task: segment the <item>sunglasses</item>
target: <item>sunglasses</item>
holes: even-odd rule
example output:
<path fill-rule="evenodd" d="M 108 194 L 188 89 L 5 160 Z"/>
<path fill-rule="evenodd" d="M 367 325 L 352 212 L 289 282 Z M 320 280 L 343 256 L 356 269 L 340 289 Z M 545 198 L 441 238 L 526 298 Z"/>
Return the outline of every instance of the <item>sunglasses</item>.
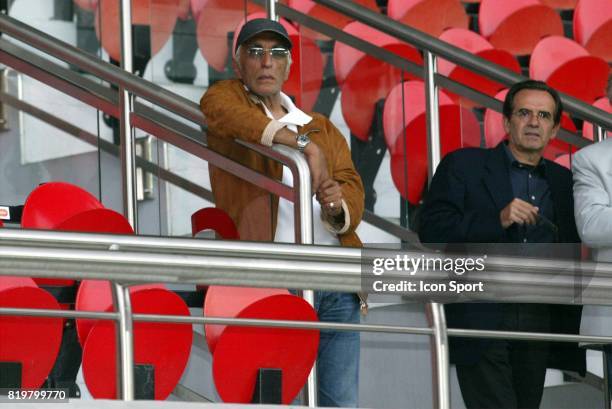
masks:
<path fill-rule="evenodd" d="M 247 49 L 247 54 L 249 58 L 256 59 L 262 59 L 265 53 L 269 53 L 271 57 L 278 60 L 287 58 L 289 54 L 289 49 L 282 47 L 265 48 L 256 46 L 252 46 Z"/>

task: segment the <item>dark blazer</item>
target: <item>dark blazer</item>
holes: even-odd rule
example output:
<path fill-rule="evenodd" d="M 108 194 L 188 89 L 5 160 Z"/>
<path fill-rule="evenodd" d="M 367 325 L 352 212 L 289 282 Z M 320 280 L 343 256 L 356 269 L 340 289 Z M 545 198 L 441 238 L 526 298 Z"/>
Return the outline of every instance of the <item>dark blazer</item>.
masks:
<path fill-rule="evenodd" d="M 502 228 L 499 217 L 501 210 L 514 199 L 509 170 L 510 163 L 502 143 L 492 149 L 466 148 L 447 154 L 438 167 L 419 215 L 419 237 L 422 243 L 486 243 L 494 249 L 496 243 L 519 243 L 518 227 Z M 552 196 L 555 217 L 553 221 L 558 227 L 558 241 L 562 243 L 580 243 L 576 229 L 573 210 L 572 176 L 569 170 L 553 162 L 545 160 L 545 174 Z M 500 329 L 504 305 L 491 303 L 447 304 L 446 309 L 448 326 L 456 328 L 485 329 L 491 330 Z M 551 343 L 551 358 L 550 367 L 572 370 L 581 373 L 585 372 L 585 353 L 574 343 L 556 343 Z M 476 363 L 480 357 L 481 352 L 491 341 L 482 339 L 450 338 L 451 362 L 463 364 Z M 550 306 L 552 331 L 558 333 L 579 333 L 581 307 L 565 305 Z"/>

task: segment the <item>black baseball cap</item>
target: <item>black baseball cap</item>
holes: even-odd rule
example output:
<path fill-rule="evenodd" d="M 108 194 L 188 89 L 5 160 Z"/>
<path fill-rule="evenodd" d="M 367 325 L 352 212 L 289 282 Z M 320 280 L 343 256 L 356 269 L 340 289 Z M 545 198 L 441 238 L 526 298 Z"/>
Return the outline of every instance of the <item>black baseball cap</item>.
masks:
<path fill-rule="evenodd" d="M 279 22 L 264 18 L 259 18 L 251 20 L 244 24 L 238 36 L 236 43 L 236 51 L 238 47 L 256 35 L 265 32 L 271 32 L 277 34 L 283 41 L 288 49 L 292 49 L 292 43 L 286 30 Z"/>

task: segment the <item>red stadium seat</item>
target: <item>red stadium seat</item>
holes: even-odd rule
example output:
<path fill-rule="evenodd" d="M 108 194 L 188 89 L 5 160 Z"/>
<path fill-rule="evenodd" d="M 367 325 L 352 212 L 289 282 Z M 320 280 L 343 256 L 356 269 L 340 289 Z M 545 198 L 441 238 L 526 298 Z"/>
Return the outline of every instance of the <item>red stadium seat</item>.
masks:
<path fill-rule="evenodd" d="M 494 147 L 507 137 L 503 124 L 503 118 L 502 114 L 491 109 L 486 109 L 484 117 L 484 130 L 486 147 L 490 148 Z M 575 147 L 559 139 L 554 138 L 545 149 L 543 153 L 544 157 L 550 160 L 554 160 L 560 155 L 576 151 Z M 567 131 L 575 133 L 577 130 L 573 122 L 567 114 L 563 114 L 561 121 L 561 127 Z M 505 89 L 498 93 L 494 98 L 503 101 L 508 91 L 509 90 Z"/>
<path fill-rule="evenodd" d="M 573 19 L 573 27 L 574 39 L 588 50 L 590 54 L 601 58 L 612 63 L 612 5 L 609 0 L 580 0 L 576 6 Z"/>
<path fill-rule="evenodd" d="M 95 11 L 98 5 L 98 0 L 74 0 L 75 3 L 82 9 L 91 11 Z"/>
<path fill-rule="evenodd" d="M 346 25 L 343 30 L 349 34 L 356 36 L 361 39 L 372 43 L 377 46 L 392 52 L 419 65 L 422 65 L 422 58 L 420 53 L 414 48 L 396 38 L 381 32 L 360 22 L 353 22 Z M 342 85 L 346 77 L 351 71 L 357 62 L 366 55 L 365 53 L 336 40 L 334 47 L 334 68 L 338 85 Z"/>
<path fill-rule="evenodd" d="M 469 18 L 459 0 L 388 0 L 387 13 L 390 18 L 397 20 L 411 27 L 436 37 L 440 35 L 445 29 L 452 28 L 468 28 Z"/>
<path fill-rule="evenodd" d="M 531 57 L 529 69 L 530 77 L 535 79 L 544 81 L 552 87 L 562 92 L 569 94 L 590 104 L 604 94 L 609 71 L 608 65 L 603 59 L 591 55 L 579 44 L 567 38 L 558 36 L 543 38 L 534 49 Z"/>
<path fill-rule="evenodd" d="M 402 70 L 367 55 L 357 62 L 345 79 L 341 89 L 341 106 L 343 116 L 351 132 L 362 141 L 366 141 L 370 133 L 374 116 L 376 102 L 387 97 L 389 91 L 407 77 L 405 72 L 402 78 Z"/>
<path fill-rule="evenodd" d="M 535 46 L 542 37 L 553 35 L 563 35 L 563 26 L 560 16 L 551 8 L 543 4 L 538 0 L 482 0 L 479 12 L 479 22 L 480 32 L 495 48 L 505 50 L 514 55 L 529 55 Z"/>
<path fill-rule="evenodd" d="M 573 156 L 568 153 L 567 153 L 560 155 L 554 159 L 554 162 L 571 170 L 571 163 L 572 157 Z"/>
<path fill-rule="evenodd" d="M 179 0 L 178 13 L 178 18 L 182 20 L 185 20 L 189 18 L 189 13 L 191 9 L 191 1 L 189 0 Z"/>
<path fill-rule="evenodd" d="M 323 57 L 319 48 L 313 40 L 300 34 L 296 28 L 286 20 L 282 19 L 279 22 L 284 26 L 288 33 L 293 44 L 292 53 L 292 64 L 289 77 L 283 87 L 283 91 L 287 94 L 295 98 L 296 105 L 307 112 L 311 111 L 318 97 L 323 78 Z M 246 21 L 258 18 L 265 18 L 265 13 L 259 12 L 248 16 L 246 20 L 241 21 L 235 29 L 234 32 L 238 33 Z M 235 36 L 232 49 L 235 49 L 235 45 L 237 38 Z"/>
<path fill-rule="evenodd" d="M 37 388 L 41 387 L 56 361 L 62 338 L 63 324 L 62 319 L 41 317 L 7 316 L 1 315 L 0 320 L 0 362 L 13 362 L 21 364 L 21 388 Z M 32 279 L 23 277 L 0 276 L 0 308 L 23 308 L 50 309 L 59 310 L 60 306 L 52 295 L 37 286 Z"/>
<path fill-rule="evenodd" d="M 28 229 L 46 229 L 53 230 L 58 228 L 64 222 L 82 212 L 97 209 L 102 209 L 103 205 L 92 195 L 86 191 L 74 185 L 60 182 L 53 182 L 43 184 L 30 193 L 25 203 L 22 216 L 21 227 Z M 69 286 L 73 284 L 74 280 L 35 278 L 35 282 L 40 285 L 56 285 L 61 286 L 65 285 Z"/>
<path fill-rule="evenodd" d="M 345 15 L 334 11 L 329 8 L 318 4 L 311 0 L 288 0 L 288 5 L 298 11 L 339 29 L 343 29 L 353 19 Z M 327 36 L 305 27 L 300 27 L 300 31 L 303 35 L 312 39 L 323 40 L 328 40 Z M 353 0 L 352 2 L 377 12 L 379 11 L 375 0 Z"/>
<path fill-rule="evenodd" d="M 212 230 L 224 239 L 239 239 L 239 234 L 233 221 L 226 212 L 221 209 L 209 207 L 198 210 L 191 216 L 192 228 L 192 236 L 195 236 L 199 233 L 205 230 Z"/>
<path fill-rule="evenodd" d="M 439 39 L 458 47 L 507 69 L 520 74 L 520 66 L 515 57 L 506 51 L 500 50 L 496 50 L 488 41 L 478 34 L 468 30 L 459 28 L 453 28 L 445 31 L 440 35 Z M 441 58 L 438 63 L 438 72 L 454 80 L 488 95 L 493 96 L 505 86 L 467 69 L 460 67 L 455 64 Z M 468 98 L 460 97 L 454 94 L 449 94 L 454 100 L 465 106 L 470 107 L 477 105 Z"/>
<path fill-rule="evenodd" d="M 232 318 L 237 316 L 239 312 L 253 303 L 270 296 L 281 294 L 289 294 L 288 290 L 284 289 L 258 288 L 218 286 L 211 286 L 206 297 L 203 309 L 203 316 Z M 204 325 L 207 344 L 211 354 L 215 352 L 217 341 L 227 326 L 223 325 Z"/>
<path fill-rule="evenodd" d="M 178 16 L 179 6 L 179 0 L 132 0 L 132 24 L 149 26 L 151 30 L 151 56 L 155 55 L 165 44 L 172 34 Z M 120 9 L 118 0 L 99 0 L 95 21 L 96 33 L 103 47 L 110 57 L 117 61 L 121 61 L 120 30 Z"/>
<path fill-rule="evenodd" d="M 136 322 L 133 329 L 134 351 L 134 364 L 154 366 L 154 399 L 165 400 L 175 388 L 183 373 L 189 357 L 192 341 L 192 326 L 188 324 Z M 77 328 L 80 341 L 83 347 L 83 374 L 88 390 L 95 399 L 116 399 L 117 393 L 116 364 L 117 360 L 116 345 L 116 325 L 111 321 L 77 320 Z M 133 313 L 189 316 L 189 311 L 185 303 L 179 296 L 160 285 L 131 286 L 130 291 L 132 309 Z M 81 283 L 77 297 L 76 309 L 82 311 L 113 311 L 110 284 L 105 281 L 96 281 L 86 280 Z"/>
<path fill-rule="evenodd" d="M 612 106 L 609 101 L 607 97 L 603 97 L 594 102 L 593 106 L 609 113 L 612 114 Z M 593 133 L 593 125 L 590 123 L 585 121 L 583 127 L 583 136 L 591 140 L 594 140 Z M 612 131 L 608 131 L 608 138 L 612 138 Z"/>
<path fill-rule="evenodd" d="M 264 10 L 260 7 L 254 5 L 250 2 L 246 2 L 247 8 L 245 11 L 245 0 L 192 0 L 192 10 L 197 26 L 196 30 L 199 49 L 207 63 L 216 70 L 222 72 L 225 70 L 229 52 L 228 46 L 228 33 L 233 31 L 240 22 L 248 15 L 254 12 Z"/>
<path fill-rule="evenodd" d="M 573 10 L 575 7 L 578 0 L 541 0 L 542 3 L 554 9 L 561 10 Z"/>
<path fill-rule="evenodd" d="M 425 89 L 422 81 L 409 81 L 396 85 L 390 92 L 385 102 L 383 117 L 385 140 L 391 154 L 391 172 L 394 183 L 401 195 L 413 204 L 419 204 L 427 179 L 427 158 Z M 477 118 L 470 110 L 456 105 L 446 93 L 440 91 L 439 100 L 441 150 L 442 156 L 461 147 L 472 146 L 480 146 L 480 128 Z"/>
<path fill-rule="evenodd" d="M 262 368 L 280 369 L 282 374 L 281 399 L 282 404 L 290 404 L 303 386 L 313 366 L 317 353 L 319 341 L 319 330 L 302 330 L 286 328 L 273 328 L 232 326 L 225 329 L 219 338 L 213 357 L 212 372 L 217 391 L 223 402 L 244 403 L 251 403 L 258 370 Z M 295 296 L 286 294 L 279 294 L 267 297 L 252 303 L 237 314 L 236 318 L 273 319 L 307 321 L 318 321 L 315 311 L 306 301 Z"/>

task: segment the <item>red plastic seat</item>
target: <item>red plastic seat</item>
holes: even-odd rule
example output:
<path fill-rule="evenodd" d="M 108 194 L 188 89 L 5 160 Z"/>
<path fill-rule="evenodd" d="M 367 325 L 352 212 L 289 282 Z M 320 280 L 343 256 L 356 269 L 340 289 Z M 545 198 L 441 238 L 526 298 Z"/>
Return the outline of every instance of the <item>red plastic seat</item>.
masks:
<path fill-rule="evenodd" d="M 75 3 L 82 9 L 91 11 L 95 11 L 98 5 L 98 0 L 74 0 Z"/>
<path fill-rule="evenodd" d="M 151 56 L 155 55 L 165 44 L 172 34 L 178 15 L 179 7 L 178 0 L 132 0 L 132 24 L 149 26 L 151 30 Z M 110 57 L 117 61 L 121 61 L 120 30 L 120 9 L 118 0 L 99 0 L 95 21 L 96 33 L 103 47 Z"/>
<path fill-rule="evenodd" d="M 609 71 L 608 64 L 603 59 L 591 55 L 579 44 L 567 38 L 558 36 L 552 36 L 541 40 L 534 49 L 531 57 L 529 69 L 530 77 L 535 79 L 544 81 L 549 85 L 561 92 L 569 94 L 590 104 L 599 97 L 604 95 Z"/>
<path fill-rule="evenodd" d="M 21 388 L 39 388 L 43 383 L 54 365 L 61 343 L 63 328 L 62 320 L 55 318 L 15 316 L 0 315 L 0 362 L 17 362 L 22 365 L 21 382 Z M 32 279 L 23 277 L 0 276 L 0 308 L 20 308 L 53 309 L 58 310 L 60 306 L 52 295 L 42 289 L 38 288 Z"/>
<path fill-rule="evenodd" d="M 600 57 L 609 62 L 612 62 L 612 5 L 609 0 L 580 0 L 576 6 L 573 19 L 573 27 L 574 39 L 588 50 L 590 54 Z"/>
<path fill-rule="evenodd" d="M 609 101 L 607 97 L 603 97 L 594 102 L 593 106 L 612 114 L 612 106 Z M 583 136 L 587 138 L 592 140 L 594 139 L 593 134 L 593 125 L 590 123 L 585 121 L 583 127 Z M 608 138 L 612 137 L 612 131 L 607 131 Z"/>
<path fill-rule="evenodd" d="M 318 97 L 323 79 L 323 57 L 319 48 L 313 40 L 303 35 L 290 23 L 286 20 L 280 18 L 280 23 L 284 26 L 288 33 L 293 44 L 292 53 L 292 64 L 289 77 L 283 87 L 283 92 L 295 98 L 295 103 L 301 109 L 307 112 L 311 111 Z M 233 32 L 238 33 L 246 21 L 258 18 L 264 18 L 267 16 L 262 11 L 248 16 L 246 20 L 242 20 Z M 232 49 L 235 49 L 235 45 L 237 38 L 235 36 Z"/>
<path fill-rule="evenodd" d="M 567 153 L 560 155 L 554 159 L 554 163 L 555 162 L 560 165 L 565 167 L 570 170 L 571 170 L 571 165 L 572 157 L 573 156 L 568 153 Z"/>
<path fill-rule="evenodd" d="M 288 0 L 288 6 L 295 9 L 300 12 L 309 15 L 309 16 L 339 29 L 343 29 L 353 19 L 343 14 L 336 12 L 329 8 L 318 4 L 311 0 Z M 317 40 L 328 40 L 328 37 L 306 27 L 300 27 L 300 32 L 305 36 Z M 378 12 L 379 10 L 375 0 L 353 0 L 352 2 L 360 5 L 374 11 Z"/>
<path fill-rule="evenodd" d="M 198 210 L 191 216 L 192 228 L 192 235 L 195 236 L 202 231 L 211 229 L 223 239 L 239 239 L 239 234 L 233 221 L 226 212 L 221 209 L 209 207 Z"/>
<path fill-rule="evenodd" d="M 290 404 L 303 386 L 313 366 L 317 353 L 319 341 L 319 331 L 284 328 L 272 328 L 231 326 L 224 330 L 218 341 L 213 357 L 212 371 L 216 389 L 223 402 L 251 403 L 258 369 L 263 368 L 273 368 L 280 369 L 282 374 L 281 398 L 282 404 Z M 316 312 L 306 301 L 292 295 L 280 294 L 267 297 L 252 303 L 237 314 L 237 318 L 272 319 L 307 321 L 318 321 Z"/>
<path fill-rule="evenodd" d="M 28 229 L 57 229 L 60 225 L 79 213 L 86 211 L 103 208 L 103 205 L 92 195 L 86 191 L 74 185 L 61 182 L 50 182 L 42 185 L 33 190 L 26 200 L 23 211 L 21 223 L 22 227 Z M 35 278 L 35 282 L 40 285 L 49 285 L 68 286 L 73 285 L 74 280 Z"/>
<path fill-rule="evenodd" d="M 343 116 L 352 133 L 361 140 L 366 141 L 370 133 L 375 111 L 375 104 L 381 99 L 385 99 L 392 88 L 407 78 L 406 72 L 402 73 L 398 68 L 367 55 L 357 62 L 345 79 L 341 89 L 341 106 Z"/>
<path fill-rule="evenodd" d="M 563 35 L 563 26 L 560 16 L 551 8 L 543 4 L 538 0 L 482 0 L 479 12 L 479 24 L 481 35 L 488 39 L 495 48 L 505 50 L 514 55 L 529 55 L 535 46 L 541 38 L 552 35 Z"/>
<path fill-rule="evenodd" d="M 485 112 L 483 121 L 486 147 L 490 148 L 494 147 L 507 137 L 503 124 L 503 114 L 488 108 Z M 559 156 L 563 154 L 576 152 L 577 148 L 557 138 L 549 142 L 543 153 L 544 157 L 550 160 L 554 160 Z M 566 130 L 573 133 L 577 132 L 575 125 L 567 114 L 563 114 L 561 120 L 561 127 Z M 494 98 L 503 101 L 508 91 L 509 90 L 505 89 L 498 93 Z"/>
<path fill-rule="evenodd" d="M 445 29 L 452 28 L 468 28 L 469 18 L 459 0 L 388 0 L 387 13 L 390 18 L 397 20 L 415 29 L 419 30 L 436 37 L 440 35 Z"/>
<path fill-rule="evenodd" d="M 347 33 L 358 37 L 363 40 L 370 42 L 377 46 L 392 52 L 419 65 L 423 63 L 421 54 L 414 48 L 396 38 L 381 32 L 360 22 L 351 22 L 345 26 L 343 30 Z M 357 62 L 366 55 L 365 53 L 337 40 L 334 46 L 334 66 L 336 78 L 338 85 L 342 85 L 346 77 L 351 71 Z"/>
<path fill-rule="evenodd" d="M 462 49 L 512 71 L 520 74 L 520 66 L 515 57 L 506 51 L 496 49 L 483 37 L 469 30 L 458 28 L 453 28 L 445 31 L 440 35 L 439 39 Z M 441 58 L 438 63 L 438 69 L 439 73 L 490 96 L 494 96 L 498 92 L 505 86 L 467 69 L 460 67 L 455 64 Z M 448 93 L 454 100 L 465 106 L 470 107 L 478 105 L 469 99 L 453 94 Z"/>
<path fill-rule="evenodd" d="M 561 10 L 573 10 L 575 7 L 578 0 L 541 0 L 542 3 L 554 9 Z"/>
<path fill-rule="evenodd" d="M 383 117 L 385 140 L 391 154 L 391 172 L 394 183 L 400 194 L 412 204 L 416 204 L 420 201 L 427 179 L 427 160 L 425 89 L 422 81 L 409 81 L 397 85 L 393 88 L 386 99 Z M 472 146 L 480 146 L 480 129 L 477 119 L 470 110 L 456 105 L 446 93 L 440 91 L 439 100 L 441 150 L 442 156 L 461 147 Z"/>
<path fill-rule="evenodd" d="M 228 48 L 228 33 L 234 31 L 236 27 L 246 15 L 263 10 L 261 7 L 255 5 L 250 2 L 246 2 L 247 9 L 245 10 L 245 0 L 192 0 L 192 10 L 197 26 L 196 30 L 199 49 L 207 63 L 216 70 L 223 72 L 225 69 L 230 51 Z"/>
<path fill-rule="evenodd" d="M 150 365 L 154 367 L 154 399 L 165 400 L 175 388 L 183 373 L 189 357 L 192 341 L 192 328 L 191 324 L 135 322 L 133 332 L 135 364 Z M 77 328 L 80 341 L 83 347 L 83 375 L 89 391 L 95 399 L 116 399 L 117 386 L 116 369 L 116 325 L 111 321 L 77 320 Z M 189 311 L 183 300 L 179 296 L 160 285 L 148 285 L 130 287 L 131 306 L 134 313 L 189 316 Z M 82 311 L 113 311 L 110 284 L 105 281 L 96 281 L 86 280 L 81 283 L 77 297 L 76 309 Z"/>

